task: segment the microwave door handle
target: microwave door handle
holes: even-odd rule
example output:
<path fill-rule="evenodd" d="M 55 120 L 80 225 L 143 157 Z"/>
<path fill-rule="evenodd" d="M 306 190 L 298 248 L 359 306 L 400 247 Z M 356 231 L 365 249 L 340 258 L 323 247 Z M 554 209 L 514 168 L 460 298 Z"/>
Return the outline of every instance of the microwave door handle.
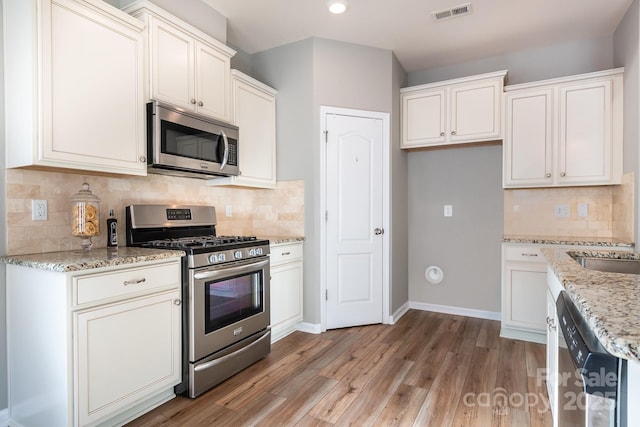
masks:
<path fill-rule="evenodd" d="M 223 129 L 221 129 L 220 132 L 222 136 L 224 143 L 224 153 L 220 168 L 222 170 L 227 165 L 228 159 L 228 153 L 229 149 L 228 144 L 228 139 Z"/>

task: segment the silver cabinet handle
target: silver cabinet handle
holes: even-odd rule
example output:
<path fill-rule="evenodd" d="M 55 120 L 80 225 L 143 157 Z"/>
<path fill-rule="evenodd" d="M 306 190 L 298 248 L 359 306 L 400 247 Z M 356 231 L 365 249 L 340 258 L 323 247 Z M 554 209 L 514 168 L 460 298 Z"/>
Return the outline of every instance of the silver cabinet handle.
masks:
<path fill-rule="evenodd" d="M 145 278 L 141 278 L 139 279 L 131 280 L 127 280 L 123 282 L 124 286 L 133 285 L 143 283 L 147 280 Z"/>
<path fill-rule="evenodd" d="M 445 136 L 445 132 L 440 132 L 440 136 Z"/>
<path fill-rule="evenodd" d="M 456 131 L 452 131 L 451 134 L 452 135 L 456 135 Z"/>
<path fill-rule="evenodd" d="M 291 254 L 291 252 L 289 251 L 285 252 L 282 252 L 281 255 L 283 256 L 287 256 Z"/>
<path fill-rule="evenodd" d="M 190 102 L 190 103 L 195 105 L 196 104 L 196 100 L 195 99 L 191 99 Z"/>
<path fill-rule="evenodd" d="M 551 176 L 551 173 L 547 173 L 545 176 L 548 178 L 552 177 Z"/>
<path fill-rule="evenodd" d="M 199 101 L 198 104 L 198 106 L 202 106 L 205 104 L 201 101 Z"/>
<path fill-rule="evenodd" d="M 140 156 L 139 161 L 142 163 L 146 162 L 146 160 L 147 160 L 145 156 Z"/>
<path fill-rule="evenodd" d="M 539 255 L 536 253 L 521 253 L 521 256 L 530 257 L 536 257 Z"/>
<path fill-rule="evenodd" d="M 547 316 L 546 318 L 546 322 L 549 330 L 551 331 L 556 330 L 556 328 L 555 324 L 554 319 L 551 318 Z"/>
<path fill-rule="evenodd" d="M 377 228 L 374 229 L 374 234 L 377 235 L 382 235 L 384 233 L 383 229 Z"/>
<path fill-rule="evenodd" d="M 564 173 L 563 171 L 560 175 L 562 176 L 560 177 L 565 177 L 566 175 L 565 171 Z"/>
<path fill-rule="evenodd" d="M 179 299 L 175 299 L 174 301 L 174 305 L 179 306 L 181 305 L 182 301 Z"/>

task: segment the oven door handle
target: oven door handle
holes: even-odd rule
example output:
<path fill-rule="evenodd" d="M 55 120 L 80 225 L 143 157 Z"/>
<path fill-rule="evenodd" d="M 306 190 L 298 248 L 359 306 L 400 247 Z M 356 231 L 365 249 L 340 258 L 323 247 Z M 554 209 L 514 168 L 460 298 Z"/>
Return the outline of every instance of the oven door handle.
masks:
<path fill-rule="evenodd" d="M 269 325 L 263 335 L 257 338 L 246 346 L 236 351 L 205 363 L 194 367 L 195 372 L 203 371 L 209 369 L 226 361 L 232 358 L 238 357 L 240 355 L 248 352 L 258 345 L 267 340 L 271 340 L 271 329 Z"/>
<path fill-rule="evenodd" d="M 194 279 L 199 280 L 210 279 L 214 279 L 223 277 L 227 277 L 231 275 L 240 275 L 252 272 L 261 269 L 265 267 L 269 264 L 269 258 L 246 265 L 236 266 L 214 270 L 210 270 L 198 272 L 194 273 Z"/>

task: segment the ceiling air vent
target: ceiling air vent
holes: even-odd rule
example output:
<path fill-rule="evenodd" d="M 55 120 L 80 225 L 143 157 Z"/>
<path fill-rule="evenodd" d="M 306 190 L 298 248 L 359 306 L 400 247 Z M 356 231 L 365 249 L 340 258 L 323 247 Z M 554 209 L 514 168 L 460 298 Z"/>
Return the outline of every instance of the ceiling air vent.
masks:
<path fill-rule="evenodd" d="M 471 13 L 471 2 L 466 4 L 460 5 L 449 9 L 433 12 L 432 11 L 432 16 L 435 21 L 440 21 L 464 15 Z"/>

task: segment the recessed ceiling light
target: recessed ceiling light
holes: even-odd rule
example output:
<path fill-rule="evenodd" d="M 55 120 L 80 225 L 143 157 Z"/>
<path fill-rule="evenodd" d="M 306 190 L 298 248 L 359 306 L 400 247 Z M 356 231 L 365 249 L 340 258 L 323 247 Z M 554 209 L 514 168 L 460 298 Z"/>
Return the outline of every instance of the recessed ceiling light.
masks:
<path fill-rule="evenodd" d="M 343 13 L 347 10 L 348 4 L 347 0 L 329 0 L 327 4 L 327 6 L 330 12 L 334 14 L 339 14 Z"/>

